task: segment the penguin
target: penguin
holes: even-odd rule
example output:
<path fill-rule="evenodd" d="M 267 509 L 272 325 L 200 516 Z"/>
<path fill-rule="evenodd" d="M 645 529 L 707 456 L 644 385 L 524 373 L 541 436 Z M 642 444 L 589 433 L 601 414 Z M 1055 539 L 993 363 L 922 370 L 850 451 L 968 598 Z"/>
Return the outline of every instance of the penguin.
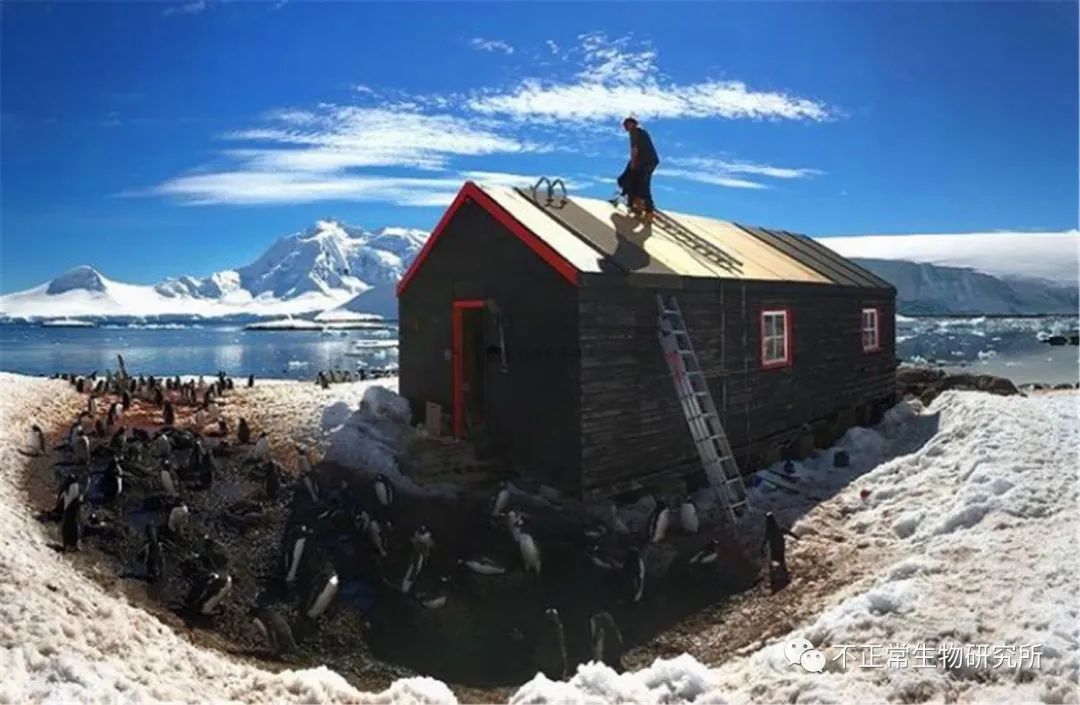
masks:
<path fill-rule="evenodd" d="M 107 415 L 107 424 L 111 427 L 121 419 L 122 411 L 118 402 L 115 402 L 110 404 Z"/>
<path fill-rule="evenodd" d="M 432 534 L 429 528 L 425 525 L 420 525 L 414 532 L 411 538 L 412 545 L 428 552 L 434 547 L 434 542 Z"/>
<path fill-rule="evenodd" d="M 109 443 L 109 448 L 115 455 L 120 456 L 124 453 L 126 445 L 126 430 L 122 425 L 113 435 Z"/>
<path fill-rule="evenodd" d="M 62 517 L 71 503 L 80 497 L 82 489 L 76 476 L 68 476 L 62 485 L 57 497 L 56 511 L 57 515 Z"/>
<path fill-rule="evenodd" d="M 409 594 L 412 590 L 422 571 L 426 563 L 427 557 L 427 552 L 423 547 L 415 546 L 399 588 L 402 594 Z"/>
<path fill-rule="evenodd" d="M 31 426 L 30 439 L 30 448 L 33 455 L 44 455 L 46 452 L 46 438 L 44 433 L 39 425 L 35 424 Z"/>
<path fill-rule="evenodd" d="M 255 383 L 255 378 L 254 374 L 250 374 L 248 378 L 247 385 L 248 388 L 253 388 Z"/>
<path fill-rule="evenodd" d="M 207 416 L 210 421 L 217 421 L 220 417 L 220 408 L 216 402 L 211 401 L 207 404 L 206 409 Z"/>
<path fill-rule="evenodd" d="M 152 442 L 150 449 L 152 456 L 158 458 L 168 458 L 172 451 L 172 445 L 167 434 L 159 432 Z"/>
<path fill-rule="evenodd" d="M 521 534 L 521 530 L 524 523 L 524 519 L 522 515 L 515 510 L 512 509 L 505 513 L 505 524 L 514 542 L 518 542 Z"/>
<path fill-rule="evenodd" d="M 301 476 L 311 471 L 311 465 L 306 446 L 301 444 L 296 446 L 296 450 L 298 455 L 297 466 L 298 471 Z"/>
<path fill-rule="evenodd" d="M 146 526 L 147 544 L 145 550 L 146 554 L 145 559 L 145 572 L 147 581 L 151 583 L 155 583 L 164 576 L 164 559 L 162 549 L 158 539 L 157 528 L 152 522 Z"/>
<path fill-rule="evenodd" d="M 604 553 L 598 544 L 592 544 L 586 551 L 593 565 L 602 570 L 607 571 L 612 571 L 620 569 L 623 566 L 611 556 Z"/>
<path fill-rule="evenodd" d="M 196 413 L 194 419 L 195 429 L 198 431 L 205 427 L 207 420 L 207 412 L 203 409 L 199 409 Z"/>
<path fill-rule="evenodd" d="M 187 604 L 190 611 L 200 615 L 211 615 L 231 592 L 232 588 L 232 578 L 229 574 L 210 573 L 205 578 L 194 583 L 188 597 Z"/>
<path fill-rule="evenodd" d="M 719 557 L 720 551 L 720 540 L 713 539 L 707 546 L 696 553 L 689 559 L 689 564 L 700 565 L 708 565 L 716 562 Z"/>
<path fill-rule="evenodd" d="M 491 499 L 491 512 L 492 516 L 497 516 L 505 512 L 509 504 L 511 496 L 508 482 L 502 481 Z"/>
<path fill-rule="evenodd" d="M 530 572 L 539 575 L 541 571 L 541 557 L 539 549 L 531 534 L 521 531 L 518 535 L 518 544 L 519 550 L 526 572 Z"/>
<path fill-rule="evenodd" d="M 536 668 L 548 678 L 555 681 L 560 681 L 567 677 L 568 667 L 564 628 L 558 612 L 555 608 L 548 608 L 545 613 L 539 636 L 536 643 L 535 662 Z"/>
<path fill-rule="evenodd" d="M 591 656 L 593 661 L 604 663 L 618 673 L 622 673 L 624 669 L 622 662 L 622 657 L 624 649 L 622 635 L 610 612 L 605 611 L 591 615 L 589 619 L 589 628 L 591 644 Z"/>
<path fill-rule="evenodd" d="M 108 431 L 105 420 L 104 418 L 98 418 L 94 425 L 94 432 L 96 436 L 100 438 L 106 436 Z"/>
<path fill-rule="evenodd" d="M 165 401 L 163 411 L 163 422 L 166 427 L 172 427 L 175 423 L 175 412 L 171 401 Z"/>
<path fill-rule="evenodd" d="M 85 387 L 85 383 L 84 379 L 80 377 L 76 380 L 75 385 L 76 391 L 81 394 L 84 392 Z"/>
<path fill-rule="evenodd" d="M 304 557 L 307 542 L 312 533 L 305 525 L 300 525 L 286 547 L 285 560 L 285 583 L 290 584 L 295 582 L 299 573 L 299 569 Z"/>
<path fill-rule="evenodd" d="M 87 408 L 87 412 L 92 416 L 97 416 L 98 404 L 97 397 L 92 395 L 88 399 Z"/>
<path fill-rule="evenodd" d="M 237 428 L 237 439 L 240 444 L 248 444 L 250 441 L 250 428 L 245 418 L 241 417 L 239 420 Z"/>
<path fill-rule="evenodd" d="M 471 571 L 477 574 L 489 576 L 502 575 L 506 573 L 506 568 L 487 557 L 483 556 L 465 560 L 459 560 L 459 564 L 463 565 Z"/>
<path fill-rule="evenodd" d="M 90 457 L 90 440 L 81 430 L 76 439 L 74 447 L 76 461 L 85 465 L 89 463 Z"/>
<path fill-rule="evenodd" d="M 205 569 L 209 572 L 224 572 L 229 568 L 230 560 L 227 548 L 224 544 L 207 533 L 203 536 L 201 544 L 201 550 L 199 557 Z"/>
<path fill-rule="evenodd" d="M 188 524 L 190 513 L 186 504 L 178 504 L 170 509 L 168 516 L 166 525 L 168 530 L 174 535 L 179 534 Z"/>
<path fill-rule="evenodd" d="M 272 500 L 276 499 L 279 493 L 281 484 L 281 476 L 280 469 L 276 461 L 271 460 L 264 464 L 265 479 L 264 484 L 267 497 Z"/>
<path fill-rule="evenodd" d="M 63 514 L 61 527 L 62 545 L 65 552 L 70 549 L 76 551 L 80 550 L 83 527 L 82 522 L 82 500 L 77 495 L 66 507 Z"/>
<path fill-rule="evenodd" d="M 680 507 L 680 524 L 683 530 L 692 534 L 697 534 L 699 527 L 699 519 L 696 505 L 691 497 L 686 497 Z"/>
<path fill-rule="evenodd" d="M 282 615 L 266 606 L 253 607 L 250 614 L 254 625 L 267 641 L 270 651 L 276 656 L 287 655 L 296 651 L 297 647 L 292 631 L 288 623 Z"/>
<path fill-rule="evenodd" d="M 650 543 L 658 543 L 664 540 L 670 519 L 670 511 L 663 499 L 657 498 L 655 506 L 649 518 L 647 531 Z"/>
<path fill-rule="evenodd" d="M 79 422 L 84 433 L 90 433 L 94 428 L 94 420 L 92 416 L 84 410 L 79 416 Z"/>
<path fill-rule="evenodd" d="M 268 459 L 270 455 L 270 443 L 266 432 L 262 432 L 259 436 L 254 448 L 255 457 L 262 460 Z"/>
<path fill-rule="evenodd" d="M 414 594 L 415 599 L 426 609 L 434 610 L 439 609 L 445 606 L 448 600 L 449 577 L 445 576 L 441 576 L 438 580 L 435 586 L 425 589 L 417 588 Z"/>
<path fill-rule="evenodd" d="M 199 466 L 199 474 L 200 486 L 204 489 L 210 489 L 213 485 L 215 479 L 219 476 L 220 472 L 217 461 L 212 455 L 207 453 L 203 455 L 202 459 Z"/>
<path fill-rule="evenodd" d="M 121 401 L 122 408 L 124 411 L 128 411 L 132 404 L 132 397 L 129 391 L 125 390 L 122 394 Z"/>
<path fill-rule="evenodd" d="M 102 484 L 102 497 L 104 502 L 109 503 L 116 501 L 121 495 L 123 488 L 123 471 L 119 462 L 114 457 L 110 462 L 104 474 L 104 478 Z"/>
<path fill-rule="evenodd" d="M 318 478 L 308 464 L 308 470 L 302 473 L 300 481 L 306 491 L 310 497 L 312 502 L 317 503 L 320 497 L 320 486 Z"/>
<path fill-rule="evenodd" d="M 381 557 L 386 557 L 388 553 L 383 535 L 383 528 L 377 520 L 372 519 L 367 522 L 366 534 L 375 549 Z"/>
<path fill-rule="evenodd" d="M 318 619 L 327 609 L 337 594 L 339 587 L 339 579 L 335 571 L 328 566 L 312 580 L 305 614 L 310 620 Z"/>
<path fill-rule="evenodd" d="M 628 552 L 623 564 L 623 571 L 628 583 L 630 592 L 630 598 L 632 602 L 636 603 L 640 602 L 644 594 L 646 571 L 645 563 L 638 549 L 632 548 Z"/>
<path fill-rule="evenodd" d="M 374 490 L 376 498 L 381 506 L 388 507 L 393 503 L 395 494 L 394 486 L 385 475 L 380 474 L 375 478 L 374 485 Z"/>
<path fill-rule="evenodd" d="M 159 388 L 154 387 L 152 392 L 154 405 L 158 407 L 163 407 L 164 405 L 170 403 L 165 400 L 163 391 Z"/>

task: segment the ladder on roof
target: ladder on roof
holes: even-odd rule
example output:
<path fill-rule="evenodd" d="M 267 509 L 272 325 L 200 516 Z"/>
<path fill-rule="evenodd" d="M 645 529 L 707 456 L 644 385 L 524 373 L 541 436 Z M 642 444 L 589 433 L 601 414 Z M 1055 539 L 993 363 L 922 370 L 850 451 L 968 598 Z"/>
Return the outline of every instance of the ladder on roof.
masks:
<path fill-rule="evenodd" d="M 723 269 L 734 271 L 741 270 L 742 262 L 728 254 L 715 245 L 689 229 L 665 213 L 658 210 L 654 212 L 654 222 L 660 225 L 663 229 L 664 233 L 691 251 Z"/>
<path fill-rule="evenodd" d="M 708 480 L 715 492 L 720 505 L 725 509 L 733 525 L 749 511 L 749 500 L 743 479 L 695 352 L 680 308 L 674 296 L 665 297 L 658 294 L 658 336 L 665 359 L 671 372 L 677 395 Z"/>

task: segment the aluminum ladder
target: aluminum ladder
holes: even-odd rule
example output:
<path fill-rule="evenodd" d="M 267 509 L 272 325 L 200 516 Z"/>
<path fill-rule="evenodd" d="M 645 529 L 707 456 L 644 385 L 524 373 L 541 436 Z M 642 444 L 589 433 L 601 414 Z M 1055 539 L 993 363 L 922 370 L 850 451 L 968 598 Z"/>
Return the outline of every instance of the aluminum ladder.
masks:
<path fill-rule="evenodd" d="M 680 308 L 674 296 L 665 297 L 658 294 L 658 338 L 675 386 L 676 392 L 708 480 L 715 492 L 720 505 L 725 508 L 734 526 L 750 509 L 746 488 L 695 352 Z"/>

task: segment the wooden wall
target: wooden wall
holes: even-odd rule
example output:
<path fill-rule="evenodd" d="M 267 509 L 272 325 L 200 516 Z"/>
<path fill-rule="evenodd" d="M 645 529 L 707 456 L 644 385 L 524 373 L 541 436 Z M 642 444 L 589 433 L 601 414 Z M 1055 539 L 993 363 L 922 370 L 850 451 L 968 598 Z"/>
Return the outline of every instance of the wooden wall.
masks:
<path fill-rule="evenodd" d="M 532 251 L 475 204 L 467 204 L 458 211 L 399 300 L 401 393 L 413 404 L 414 418 L 421 419 L 425 401 L 439 402 L 448 413 L 452 409 L 451 326 L 451 308 L 453 299 L 492 299 L 499 308 L 507 354 L 507 371 L 503 372 L 497 356 L 487 361 L 487 438 L 481 440 L 520 469 L 570 493 L 579 492 L 580 458 L 578 403 L 577 289 L 557 274 Z M 494 315 L 487 315 L 486 346 L 500 343 Z"/>
<path fill-rule="evenodd" d="M 699 463 L 656 338 L 656 293 L 676 294 L 724 425 L 744 472 L 753 465 L 755 454 L 768 440 L 793 435 L 801 426 L 865 402 L 881 401 L 894 395 L 894 295 L 892 291 L 781 282 L 763 282 L 671 280 L 659 285 L 671 288 L 619 285 L 609 279 L 587 278 L 580 297 L 582 463 L 584 491 L 629 490 L 634 484 L 698 469 Z M 773 307 L 791 309 L 793 366 L 762 370 L 760 358 L 760 310 Z M 881 307 L 882 349 L 874 354 L 861 351 L 861 309 L 872 305 Z"/>

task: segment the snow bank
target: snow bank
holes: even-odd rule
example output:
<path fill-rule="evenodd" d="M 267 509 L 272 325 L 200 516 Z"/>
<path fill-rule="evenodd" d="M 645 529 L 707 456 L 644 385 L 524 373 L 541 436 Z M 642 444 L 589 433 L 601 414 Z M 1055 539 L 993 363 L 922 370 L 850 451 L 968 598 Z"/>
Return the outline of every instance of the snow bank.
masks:
<path fill-rule="evenodd" d="M 648 667 L 636 672 L 619 674 L 604 664 L 593 662 L 579 666 L 575 675 L 568 682 L 553 682 L 540 673 L 520 688 L 510 699 L 510 705 L 547 705 L 553 703 L 567 703 L 595 705 L 630 703 L 637 705 L 658 705 L 670 703 L 721 703 L 715 696 L 703 697 L 710 693 L 712 679 L 709 669 L 688 655 L 684 654 L 672 659 L 657 659 Z"/>

